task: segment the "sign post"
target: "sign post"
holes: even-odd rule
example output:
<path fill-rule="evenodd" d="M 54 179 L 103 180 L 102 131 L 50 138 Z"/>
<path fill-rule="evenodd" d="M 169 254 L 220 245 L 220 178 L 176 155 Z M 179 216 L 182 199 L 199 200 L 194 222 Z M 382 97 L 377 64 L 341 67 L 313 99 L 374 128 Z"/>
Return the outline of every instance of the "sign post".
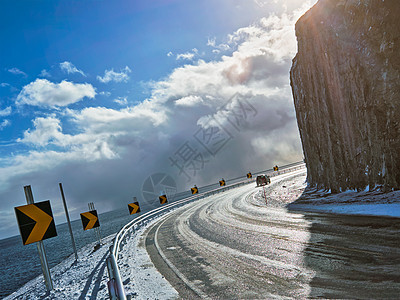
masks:
<path fill-rule="evenodd" d="M 75 261 L 79 260 L 78 259 L 77 251 L 75 243 L 73 234 L 70 220 L 68 211 L 64 194 L 63 190 L 62 183 L 59 183 L 60 190 L 64 207 L 65 212 L 69 229 L 70 234 L 71 236 L 71 240 L 75 256 Z"/>
<path fill-rule="evenodd" d="M 98 227 L 100 226 L 98 216 L 93 203 L 88 203 L 88 208 L 89 206 L 90 211 L 83 213 L 80 214 L 83 227 L 84 230 L 93 229 L 94 227 L 96 236 L 99 242 L 100 243 L 96 246 L 99 247 L 101 246 L 101 236 L 100 231 Z"/>
<path fill-rule="evenodd" d="M 45 281 L 45 283 L 47 291 L 51 291 L 53 289 L 53 285 L 46 255 L 45 250 L 43 243 L 43 241 L 40 241 L 36 242 L 41 264 L 42 269 Z M 24 187 L 25 194 L 26 198 L 28 204 L 33 204 L 34 202 L 33 196 L 30 185 Z"/>

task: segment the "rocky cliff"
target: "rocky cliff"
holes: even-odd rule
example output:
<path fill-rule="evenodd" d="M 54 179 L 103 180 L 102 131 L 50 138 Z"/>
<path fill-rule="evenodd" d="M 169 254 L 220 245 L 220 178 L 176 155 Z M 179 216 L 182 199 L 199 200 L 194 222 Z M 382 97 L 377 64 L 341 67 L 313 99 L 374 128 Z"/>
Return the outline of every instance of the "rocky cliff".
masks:
<path fill-rule="evenodd" d="M 321 0 L 297 21 L 296 26 L 296 34 L 298 42 L 298 52 L 293 61 L 290 76 L 298 124 L 308 171 L 308 181 L 310 185 L 331 189 L 335 192 L 348 189 L 359 189 L 381 187 L 385 189 L 400 189 L 400 4 L 399 0 Z"/>

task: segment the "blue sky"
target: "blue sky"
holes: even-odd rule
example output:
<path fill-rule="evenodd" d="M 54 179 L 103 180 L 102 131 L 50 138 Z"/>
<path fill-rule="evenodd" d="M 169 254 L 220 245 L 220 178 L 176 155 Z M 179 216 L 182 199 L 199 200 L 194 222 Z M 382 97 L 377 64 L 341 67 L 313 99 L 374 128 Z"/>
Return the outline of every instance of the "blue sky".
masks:
<path fill-rule="evenodd" d="M 303 159 L 290 91 L 288 71 L 296 49 L 294 23 L 301 14 L 313 4 L 309 1 L 279 0 L 223 0 L 185 1 L 181 0 L 133 1 L 98 1 L 2 1 L 0 5 L 0 134 L 0 238 L 18 233 L 13 207 L 25 204 L 23 186 L 31 184 L 36 201 L 51 199 L 56 223 L 65 222 L 59 197 L 58 182 L 64 182 L 73 220 L 85 209 L 87 202 L 94 201 L 100 213 L 126 205 L 134 195 L 141 201 L 143 183 L 149 175 L 159 172 L 171 174 L 181 191 L 192 185 L 208 184 L 223 178 L 235 177 L 250 170 L 266 169 L 273 165 Z M 205 142 L 203 132 L 218 132 L 219 142 L 211 146 Z M 172 161 L 183 158 L 183 150 L 189 151 L 181 169 Z M 234 110 L 242 106 L 241 120 L 232 121 Z"/>

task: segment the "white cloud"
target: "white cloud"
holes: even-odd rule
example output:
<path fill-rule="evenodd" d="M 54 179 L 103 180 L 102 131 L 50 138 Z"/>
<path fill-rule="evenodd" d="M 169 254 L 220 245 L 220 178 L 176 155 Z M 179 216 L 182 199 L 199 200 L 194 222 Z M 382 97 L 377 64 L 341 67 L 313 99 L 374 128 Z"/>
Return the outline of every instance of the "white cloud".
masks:
<path fill-rule="evenodd" d="M 184 53 L 182 54 L 178 54 L 176 58 L 176 60 L 181 60 L 179 59 L 186 60 L 192 60 L 194 58 L 195 54 L 193 53 Z"/>
<path fill-rule="evenodd" d="M 188 106 L 188 107 L 203 103 L 203 99 L 201 97 L 192 95 L 190 95 L 181 98 L 175 101 L 175 104 L 179 106 Z"/>
<path fill-rule="evenodd" d="M 118 104 L 122 106 L 126 106 L 128 103 L 127 98 L 125 97 L 118 97 L 118 98 L 113 101 L 113 102 Z"/>
<path fill-rule="evenodd" d="M 9 116 L 11 114 L 12 110 L 10 106 L 8 107 L 7 107 L 4 109 L 0 110 L 0 116 Z"/>
<path fill-rule="evenodd" d="M 187 52 L 182 54 L 178 54 L 176 57 L 176 60 L 193 60 L 194 57 L 198 55 L 198 51 L 195 47 L 193 50 L 192 48 L 192 52 Z"/>
<path fill-rule="evenodd" d="M 45 69 L 43 69 L 39 75 L 39 77 L 45 77 L 50 78 L 51 76 L 51 74 Z"/>
<path fill-rule="evenodd" d="M 3 120 L 0 124 L 0 130 L 2 130 L 6 127 L 11 125 L 11 121 L 7 119 Z"/>
<path fill-rule="evenodd" d="M 159 105 L 146 101 L 133 107 L 129 107 L 119 110 L 102 107 L 92 107 L 86 108 L 81 111 L 75 111 L 69 110 L 69 115 L 73 118 L 75 123 L 87 133 L 89 134 L 108 133 L 113 134 L 124 133 L 128 133 L 141 128 L 153 128 L 159 126 L 167 120 L 167 116 L 165 108 L 157 106 Z"/>
<path fill-rule="evenodd" d="M 58 107 L 67 106 L 82 100 L 84 98 L 94 98 L 96 94 L 95 90 L 92 85 L 87 83 L 83 84 L 76 84 L 65 80 L 59 83 L 53 83 L 45 79 L 36 79 L 35 81 L 30 83 L 24 87 L 17 97 L 17 104 L 20 105 L 24 104 L 36 106 L 51 107 Z"/>
<path fill-rule="evenodd" d="M 28 130 L 24 132 L 24 138 L 17 140 L 20 142 L 31 143 L 35 145 L 44 146 L 48 144 L 52 140 L 61 140 L 63 136 L 61 132 L 61 128 L 59 120 L 53 117 L 44 118 L 40 117 L 34 120 L 33 123 L 35 127 L 35 131 Z"/>
<path fill-rule="evenodd" d="M 127 66 L 125 68 L 120 71 L 122 72 L 116 72 L 112 69 L 110 70 L 106 70 L 103 77 L 99 76 L 97 76 L 97 78 L 100 82 L 105 83 L 107 83 L 111 81 L 118 82 L 127 82 L 129 79 L 130 78 L 128 74 L 131 73 L 131 69 Z"/>
<path fill-rule="evenodd" d="M 167 53 L 168 58 L 169 57 L 173 56 L 173 53 L 171 51 Z"/>
<path fill-rule="evenodd" d="M 112 94 L 111 93 L 107 91 L 103 91 L 98 94 L 101 95 L 108 97 Z"/>
<path fill-rule="evenodd" d="M 216 43 L 216 39 L 215 37 L 213 38 L 208 38 L 207 45 L 213 48 L 214 48 L 212 52 L 217 54 L 223 51 L 226 51 L 230 49 L 230 46 L 227 44 L 222 43 L 217 45 Z"/>
<path fill-rule="evenodd" d="M 76 68 L 71 62 L 66 61 L 61 63 L 60 62 L 60 66 L 61 70 L 62 70 L 68 74 L 78 73 L 86 77 L 86 75 L 83 71 Z"/>
<path fill-rule="evenodd" d="M 15 68 L 8 69 L 9 72 L 16 75 L 21 75 L 25 77 L 27 77 L 27 74 L 19 69 L 14 67 Z"/>
<path fill-rule="evenodd" d="M 0 83 L 1 88 L 2 87 L 6 87 L 11 85 L 7 83 L 6 83 Z"/>

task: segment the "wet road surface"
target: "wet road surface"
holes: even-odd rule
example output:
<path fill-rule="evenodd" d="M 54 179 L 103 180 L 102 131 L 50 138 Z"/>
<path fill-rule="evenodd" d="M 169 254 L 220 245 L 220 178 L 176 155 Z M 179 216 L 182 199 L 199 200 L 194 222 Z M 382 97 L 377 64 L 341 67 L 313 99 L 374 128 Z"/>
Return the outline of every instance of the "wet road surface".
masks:
<path fill-rule="evenodd" d="M 287 297 L 296 299 L 309 298 L 400 299 L 400 219 L 396 218 L 334 215 L 330 214 L 291 212 L 286 209 L 286 205 L 297 198 L 303 192 L 305 173 L 285 178 L 273 178 L 272 183 L 265 190 L 268 201 L 266 205 L 262 188 L 256 188 L 254 183 L 192 203 L 164 217 L 148 230 L 146 240 L 146 247 L 154 264 L 179 293 L 182 298 L 243 299 L 266 299 Z"/>

